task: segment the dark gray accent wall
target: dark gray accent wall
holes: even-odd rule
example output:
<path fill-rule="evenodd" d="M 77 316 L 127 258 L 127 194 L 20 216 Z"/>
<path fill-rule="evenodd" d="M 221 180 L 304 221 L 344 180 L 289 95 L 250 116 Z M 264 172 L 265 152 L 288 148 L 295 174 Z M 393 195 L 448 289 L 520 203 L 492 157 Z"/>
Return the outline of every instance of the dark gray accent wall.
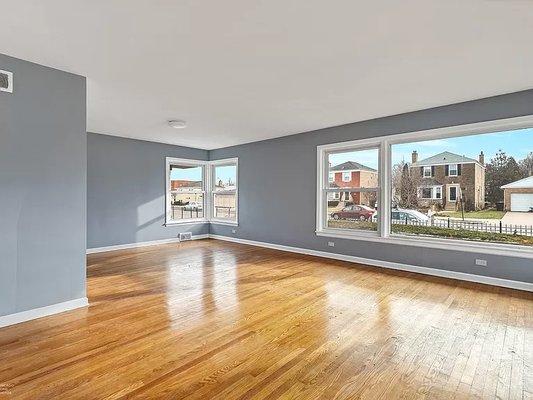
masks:
<path fill-rule="evenodd" d="M 210 231 L 214 234 L 284 245 L 420 266 L 528 282 L 533 282 L 533 261 L 529 259 L 414 247 L 316 236 L 315 231 L 317 166 L 316 162 L 317 146 L 319 145 L 407 132 L 528 115 L 533 114 L 533 89 L 510 94 L 372 120 L 211 151 L 210 160 L 239 156 L 239 226 L 235 227 L 211 224 Z M 489 262 L 487 267 L 474 266 L 474 260 L 481 257 Z M 334 248 L 328 247 L 327 242 L 332 240 L 336 243 Z"/>
<path fill-rule="evenodd" d="M 85 297 L 86 187 L 86 97 L 85 78 L 0 54 L 0 69 L 14 72 L 14 94 L 0 92 L 0 316 Z"/>
<path fill-rule="evenodd" d="M 208 152 L 203 150 L 98 134 L 88 133 L 88 170 L 87 175 L 88 209 L 87 248 L 94 248 L 174 238 L 181 232 L 190 231 L 195 235 L 209 233 L 209 224 L 195 224 L 164 226 L 165 218 L 165 157 L 173 157 L 202 160 L 208 160 Z"/>

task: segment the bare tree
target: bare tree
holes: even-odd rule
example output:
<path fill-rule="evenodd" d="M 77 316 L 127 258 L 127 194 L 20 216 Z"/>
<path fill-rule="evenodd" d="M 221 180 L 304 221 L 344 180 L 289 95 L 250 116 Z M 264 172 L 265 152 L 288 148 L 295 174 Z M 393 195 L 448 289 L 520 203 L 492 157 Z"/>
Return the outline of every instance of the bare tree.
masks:
<path fill-rule="evenodd" d="M 519 161 L 519 165 L 520 171 L 523 177 L 528 177 L 533 175 L 533 152 L 530 152 L 524 159 Z"/>
<path fill-rule="evenodd" d="M 412 171 L 408 164 L 402 161 L 392 167 L 392 177 L 393 189 L 392 198 L 393 204 L 403 208 L 416 208 L 418 205 L 418 188 L 420 181 L 420 177 L 417 170 L 416 171 Z"/>

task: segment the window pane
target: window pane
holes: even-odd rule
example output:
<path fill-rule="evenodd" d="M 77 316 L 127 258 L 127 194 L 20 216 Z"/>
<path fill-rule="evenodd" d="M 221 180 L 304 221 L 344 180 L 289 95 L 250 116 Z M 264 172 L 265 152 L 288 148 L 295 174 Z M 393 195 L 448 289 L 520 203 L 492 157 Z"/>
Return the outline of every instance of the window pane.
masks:
<path fill-rule="evenodd" d="M 214 197 L 214 218 L 219 219 L 224 219 L 232 221 L 236 220 L 236 193 L 222 193 L 216 194 L 215 192 Z"/>
<path fill-rule="evenodd" d="M 378 177 L 378 166 L 379 162 L 378 153 L 378 149 L 370 149 L 368 150 L 346 151 L 343 152 L 329 153 L 327 158 L 328 165 L 329 188 L 377 188 L 379 180 Z"/>
<path fill-rule="evenodd" d="M 226 190 L 232 190 L 236 189 L 237 175 L 237 169 L 236 165 L 225 165 L 223 166 L 216 166 L 214 169 L 214 174 L 215 184 L 214 189 L 215 191 Z"/>
<path fill-rule="evenodd" d="M 327 215 L 326 228 L 349 229 L 377 231 L 377 216 L 375 208 L 366 204 L 377 204 L 377 191 L 365 192 L 346 192 L 329 192 L 327 198 Z"/>
<path fill-rule="evenodd" d="M 533 129 L 516 130 L 393 145 L 391 157 L 392 163 L 392 198 L 391 229 L 393 233 L 405 235 L 430 236 L 463 240 L 528 245 L 533 246 L 533 211 L 533 189 Z"/>
<path fill-rule="evenodd" d="M 200 218 L 204 218 L 204 210 L 203 201 L 204 197 L 202 193 L 177 191 L 172 191 L 170 195 L 171 197 L 171 206 L 170 217 L 172 221 L 187 219 Z"/>
<path fill-rule="evenodd" d="M 170 191 L 203 191 L 203 166 L 195 166 L 171 165 L 170 180 Z"/>

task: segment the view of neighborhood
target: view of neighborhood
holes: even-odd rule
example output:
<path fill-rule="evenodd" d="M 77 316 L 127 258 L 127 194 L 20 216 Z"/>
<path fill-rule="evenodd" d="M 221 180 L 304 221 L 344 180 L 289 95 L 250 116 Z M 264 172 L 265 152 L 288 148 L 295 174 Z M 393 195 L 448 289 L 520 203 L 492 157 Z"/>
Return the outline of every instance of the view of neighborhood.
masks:
<path fill-rule="evenodd" d="M 533 245 L 533 129 L 512 131 L 402 144 L 392 146 L 392 214 L 392 233 Z M 377 150 L 364 150 L 329 155 L 329 187 L 336 189 L 328 193 L 328 228 L 377 230 L 377 190 L 371 190 L 378 185 L 378 159 Z"/>
<path fill-rule="evenodd" d="M 171 204 L 170 219 L 175 220 L 192 219 L 205 217 L 204 203 L 204 192 L 203 171 L 202 167 L 196 166 L 188 166 L 172 165 L 170 173 L 170 200 Z M 231 220 L 236 220 L 236 178 L 237 170 L 235 165 L 224 165 L 214 167 L 214 176 L 215 182 L 213 190 L 213 217 L 218 219 Z"/>

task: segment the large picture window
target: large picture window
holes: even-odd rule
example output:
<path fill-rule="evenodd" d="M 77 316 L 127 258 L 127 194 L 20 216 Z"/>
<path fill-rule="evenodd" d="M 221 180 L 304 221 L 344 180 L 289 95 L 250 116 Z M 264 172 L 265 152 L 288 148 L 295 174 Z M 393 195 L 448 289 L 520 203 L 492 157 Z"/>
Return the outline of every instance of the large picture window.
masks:
<path fill-rule="evenodd" d="M 523 117 L 511 119 L 394 135 L 328 145 L 318 146 L 317 235 L 378 241 L 428 247 L 451 248 L 489 253 L 533 256 L 533 151 L 533 117 Z"/>

